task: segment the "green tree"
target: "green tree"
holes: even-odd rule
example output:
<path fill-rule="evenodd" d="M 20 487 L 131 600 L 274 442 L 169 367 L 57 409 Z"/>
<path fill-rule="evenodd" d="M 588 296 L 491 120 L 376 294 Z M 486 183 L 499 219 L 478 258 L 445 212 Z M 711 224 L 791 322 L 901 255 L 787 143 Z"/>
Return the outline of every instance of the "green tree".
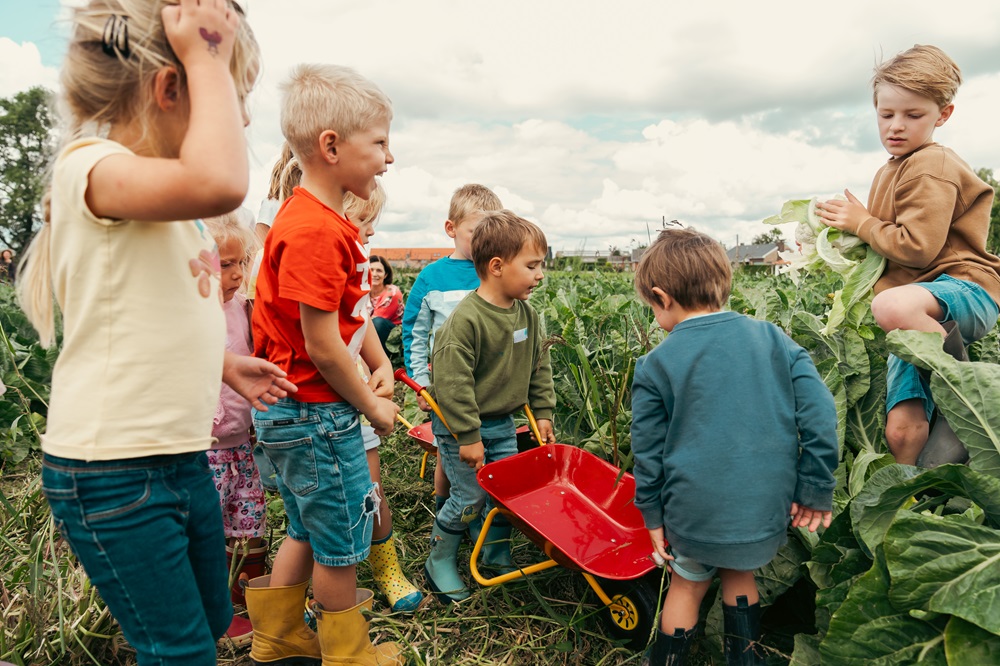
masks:
<path fill-rule="evenodd" d="M 984 168 L 977 171 L 977 175 L 994 189 L 994 196 L 991 213 L 991 219 L 986 246 L 988 251 L 994 254 L 1000 254 L 1000 184 L 994 177 L 994 171 Z"/>
<path fill-rule="evenodd" d="M 53 148 L 52 113 L 49 104 L 51 93 L 42 87 L 35 87 L 8 98 L 0 98 L 0 240 L 19 254 L 42 222 L 40 201 L 46 184 L 47 169 Z"/>
<path fill-rule="evenodd" d="M 768 243 L 782 244 L 785 242 L 781 230 L 777 228 L 771 228 L 768 232 L 755 236 L 752 241 L 752 244 L 770 244 Z"/>

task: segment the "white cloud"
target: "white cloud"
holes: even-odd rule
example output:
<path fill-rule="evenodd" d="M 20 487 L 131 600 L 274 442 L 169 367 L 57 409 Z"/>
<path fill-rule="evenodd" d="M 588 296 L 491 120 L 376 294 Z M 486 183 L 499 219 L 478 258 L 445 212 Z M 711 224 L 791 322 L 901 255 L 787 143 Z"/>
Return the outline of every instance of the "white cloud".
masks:
<path fill-rule="evenodd" d="M 18 44 L 10 39 L 0 35 L 0 97 L 8 97 L 36 85 L 41 85 L 51 89 L 55 88 L 58 78 L 58 73 L 55 69 L 43 66 L 40 53 L 36 45 L 30 42 Z"/>
<path fill-rule="evenodd" d="M 451 192 L 465 182 L 481 182 L 495 189 L 506 205 L 541 223 L 556 247 L 627 245 L 665 217 L 682 219 L 730 244 L 767 230 L 759 223 L 789 198 L 832 193 L 848 187 L 864 200 L 874 171 L 886 158 L 876 135 L 868 81 L 874 63 L 916 43 L 938 43 L 958 61 L 966 75 L 954 118 L 935 135 L 976 167 L 999 167 L 1000 126 L 992 117 L 1000 104 L 1000 5 L 993 0 L 969 0 L 960 12 L 943 12 L 933 0 L 911 0 L 904 13 L 892 4 L 845 0 L 832 7 L 787 0 L 767 2 L 662 3 L 622 0 L 612 6 L 596 0 L 513 0 L 493 4 L 437 0 L 384 2 L 296 0 L 293 12 L 286 3 L 249 0 L 249 18 L 261 44 L 266 69 L 252 100 L 255 115 L 249 132 L 253 169 L 248 204 L 255 211 L 280 145 L 277 84 L 297 62 L 333 62 L 352 66 L 379 84 L 393 99 L 395 109 L 391 145 L 397 160 L 384 179 L 390 199 L 375 244 L 441 246 L 449 242 L 442 229 Z M 42 68 L 34 47 L 0 40 L 0 94 L 31 81 L 55 85 L 54 72 Z"/>

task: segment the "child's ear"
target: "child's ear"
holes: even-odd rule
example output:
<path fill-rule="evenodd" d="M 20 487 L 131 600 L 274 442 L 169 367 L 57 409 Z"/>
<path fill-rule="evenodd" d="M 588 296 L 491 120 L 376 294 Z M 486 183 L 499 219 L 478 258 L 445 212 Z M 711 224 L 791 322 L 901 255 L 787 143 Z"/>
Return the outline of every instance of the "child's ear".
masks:
<path fill-rule="evenodd" d="M 935 127 L 939 127 L 943 125 L 949 119 L 952 114 L 954 110 L 954 104 L 949 104 L 941 109 L 940 115 L 939 119 L 935 122 Z"/>
<path fill-rule="evenodd" d="M 454 239 L 457 235 L 457 227 L 453 221 L 448 218 L 445 222 L 444 227 L 446 233 L 450 238 Z"/>
<path fill-rule="evenodd" d="M 498 278 L 502 276 L 502 271 L 504 263 L 500 257 L 494 257 L 489 261 L 488 268 L 489 274 L 493 276 Z"/>
<path fill-rule="evenodd" d="M 652 290 L 653 293 L 658 300 L 660 306 L 664 309 L 669 309 L 674 300 L 671 297 L 659 287 L 653 287 Z"/>
<path fill-rule="evenodd" d="M 153 85 L 153 89 L 154 99 L 158 108 L 164 111 L 169 111 L 175 108 L 179 100 L 181 83 L 179 74 L 176 68 L 172 66 L 166 66 L 159 69 L 154 76 Z"/>
<path fill-rule="evenodd" d="M 324 130 L 319 136 L 317 140 L 320 155 L 324 162 L 331 164 L 335 164 L 339 162 L 339 157 L 337 151 L 339 136 L 334 130 Z"/>

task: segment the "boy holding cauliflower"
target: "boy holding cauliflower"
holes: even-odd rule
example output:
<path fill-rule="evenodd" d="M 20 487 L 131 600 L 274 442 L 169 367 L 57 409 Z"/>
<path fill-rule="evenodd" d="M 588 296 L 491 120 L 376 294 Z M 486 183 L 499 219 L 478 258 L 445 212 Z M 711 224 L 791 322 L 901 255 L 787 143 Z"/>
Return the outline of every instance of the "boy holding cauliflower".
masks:
<path fill-rule="evenodd" d="M 933 132 L 950 118 L 954 110 L 953 98 L 962 80 L 959 68 L 944 52 L 934 46 L 916 45 L 877 67 L 872 82 L 880 141 L 891 157 L 874 178 L 867 208 L 848 191 L 846 199 L 817 203 L 816 212 L 828 225 L 857 235 L 888 261 L 876 287 L 871 313 L 885 331 L 904 329 L 959 335 L 966 346 L 985 335 L 993 328 L 1000 312 L 1000 260 L 985 250 L 994 190 L 951 150 L 933 142 Z M 890 355 L 888 372 L 886 439 L 897 463 L 915 464 L 928 439 L 934 407 L 927 382 L 912 365 Z"/>

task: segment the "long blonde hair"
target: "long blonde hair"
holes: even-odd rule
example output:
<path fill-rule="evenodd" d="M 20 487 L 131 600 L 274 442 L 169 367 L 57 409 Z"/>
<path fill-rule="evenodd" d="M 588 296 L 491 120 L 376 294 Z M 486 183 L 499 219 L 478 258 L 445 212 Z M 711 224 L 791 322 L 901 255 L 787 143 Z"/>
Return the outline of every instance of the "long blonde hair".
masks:
<path fill-rule="evenodd" d="M 269 183 L 268 199 L 282 202 L 290 196 L 294 187 L 298 186 L 301 180 L 302 174 L 301 168 L 297 159 L 292 152 L 290 145 L 285 141 L 279 157 L 273 165 Z"/>
<path fill-rule="evenodd" d="M 157 71 L 166 66 L 174 66 L 185 84 L 185 71 L 169 44 L 162 23 L 162 11 L 165 6 L 177 4 L 179 0 L 93 0 L 72 12 L 72 33 L 60 75 L 60 92 L 57 102 L 62 128 L 57 157 L 70 142 L 81 137 L 103 135 L 112 125 L 138 122 L 143 137 L 158 147 L 158 136 L 151 120 L 155 115 L 152 81 Z M 50 186 L 42 201 L 44 223 L 25 252 L 19 265 L 18 296 L 21 307 L 37 331 L 43 346 L 51 346 L 55 336 L 50 251 Z M 257 43 L 239 7 L 230 0 L 231 6 L 241 18 L 230 66 L 239 98 L 244 101 L 252 88 L 260 69 L 260 56 Z M 127 49 L 107 48 L 103 39 L 108 26 L 127 19 Z"/>

